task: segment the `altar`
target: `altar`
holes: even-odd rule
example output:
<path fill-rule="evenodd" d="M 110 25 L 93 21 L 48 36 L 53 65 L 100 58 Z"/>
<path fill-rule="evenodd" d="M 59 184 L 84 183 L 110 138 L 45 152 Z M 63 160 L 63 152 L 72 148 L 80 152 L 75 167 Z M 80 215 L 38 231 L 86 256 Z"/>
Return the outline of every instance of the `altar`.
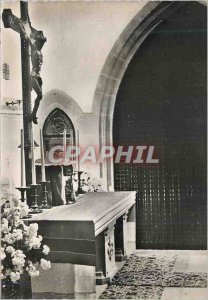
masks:
<path fill-rule="evenodd" d="M 79 196 L 77 202 L 72 205 L 64 205 L 45 210 L 40 214 L 34 216 L 29 222 L 37 222 L 39 225 L 39 233 L 44 236 L 44 241 L 51 249 L 49 256 L 52 264 L 51 268 L 47 273 L 41 272 L 39 277 L 32 279 L 32 288 L 33 298 L 96 298 L 96 286 L 105 284 L 109 282 L 122 264 L 135 249 L 135 192 L 97 192 L 89 193 Z"/>

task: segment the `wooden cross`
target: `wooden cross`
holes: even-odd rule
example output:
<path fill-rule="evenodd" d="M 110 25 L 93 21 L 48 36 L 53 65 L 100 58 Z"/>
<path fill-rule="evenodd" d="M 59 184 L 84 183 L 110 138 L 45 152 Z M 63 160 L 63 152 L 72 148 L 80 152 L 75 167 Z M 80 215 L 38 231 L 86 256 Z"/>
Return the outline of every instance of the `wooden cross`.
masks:
<path fill-rule="evenodd" d="M 28 185 L 32 183 L 31 168 L 31 138 L 32 122 L 37 124 L 37 119 L 36 114 L 39 107 L 40 100 L 42 99 L 42 80 L 40 76 L 40 73 L 43 60 L 41 50 L 46 40 L 44 36 L 42 31 L 38 31 L 31 26 L 31 24 L 28 12 L 28 3 L 26 2 L 20 1 L 20 5 L 21 19 L 13 15 L 11 9 L 4 9 L 2 14 L 2 18 L 5 28 L 10 28 L 14 30 L 20 34 L 21 42 L 21 53 L 22 75 L 22 83 L 23 105 L 23 119 L 24 135 L 25 155 L 26 177 L 26 184 Z M 34 90 L 37 96 L 35 102 L 32 112 L 31 111 L 31 91 Z M 32 71 L 30 71 L 30 53 L 31 57 Z"/>

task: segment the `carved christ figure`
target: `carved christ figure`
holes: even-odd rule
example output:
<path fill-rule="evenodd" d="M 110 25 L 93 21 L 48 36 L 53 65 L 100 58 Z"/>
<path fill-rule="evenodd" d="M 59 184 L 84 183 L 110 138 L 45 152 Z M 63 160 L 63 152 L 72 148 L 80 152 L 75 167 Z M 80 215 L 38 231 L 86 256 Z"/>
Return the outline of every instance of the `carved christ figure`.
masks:
<path fill-rule="evenodd" d="M 34 90 L 37 96 L 34 105 L 33 110 L 30 117 L 30 121 L 33 121 L 33 123 L 37 124 L 37 116 L 36 116 L 42 96 L 42 80 L 40 76 L 41 67 L 43 62 L 43 58 L 41 50 L 46 40 L 44 36 L 42 31 L 38 31 L 31 26 L 31 23 L 28 16 L 28 22 L 26 23 L 11 13 L 13 12 L 9 9 L 5 9 L 2 15 L 2 19 L 6 28 L 11 28 L 16 31 L 24 37 L 29 43 L 31 50 L 31 54 L 32 70 L 30 76 L 31 86 L 31 90 Z"/>
<path fill-rule="evenodd" d="M 42 31 L 37 31 L 33 28 L 31 26 L 32 30 L 32 34 L 29 36 L 32 38 L 27 38 L 31 47 L 31 52 L 32 70 L 30 78 L 31 78 L 31 87 L 35 92 L 37 96 L 36 98 L 31 116 L 31 121 L 32 119 L 33 123 L 37 124 L 37 116 L 36 116 L 42 96 L 42 79 L 40 76 L 41 67 L 43 62 L 43 57 L 41 51 L 41 50 L 43 46 L 46 41 L 46 39 L 44 36 Z"/>

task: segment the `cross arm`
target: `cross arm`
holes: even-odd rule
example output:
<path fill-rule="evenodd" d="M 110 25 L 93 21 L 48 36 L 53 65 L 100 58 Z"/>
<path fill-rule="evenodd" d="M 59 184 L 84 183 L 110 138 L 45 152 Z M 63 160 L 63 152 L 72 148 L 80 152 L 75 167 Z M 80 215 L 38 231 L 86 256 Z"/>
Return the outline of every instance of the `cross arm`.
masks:
<path fill-rule="evenodd" d="M 20 34 L 21 34 L 25 37 L 27 36 L 24 28 L 24 24 L 23 21 L 14 15 L 13 14 L 11 9 L 4 9 L 2 14 L 2 18 L 4 25 L 5 28 L 10 28 L 14 30 Z"/>

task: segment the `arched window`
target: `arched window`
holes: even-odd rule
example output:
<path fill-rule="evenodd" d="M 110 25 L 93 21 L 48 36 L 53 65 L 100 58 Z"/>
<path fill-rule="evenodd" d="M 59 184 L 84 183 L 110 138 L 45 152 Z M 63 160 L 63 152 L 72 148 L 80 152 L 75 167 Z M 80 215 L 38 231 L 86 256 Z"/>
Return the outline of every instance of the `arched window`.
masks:
<path fill-rule="evenodd" d="M 70 118 L 66 114 L 65 112 L 60 109 L 56 108 L 50 113 L 45 122 L 43 128 L 43 136 L 44 148 L 46 152 L 46 179 L 49 182 L 48 187 L 48 201 L 50 205 L 55 206 L 66 204 L 65 183 L 66 179 L 69 173 L 73 171 L 73 165 L 70 161 L 68 165 L 60 163 L 58 164 L 54 164 L 47 159 L 48 157 L 47 153 L 50 149 L 56 145 L 63 145 L 64 139 L 63 133 L 66 129 L 66 145 L 75 145 L 75 132 L 73 124 Z M 40 182 L 41 178 L 40 159 L 36 161 L 37 167 L 37 178 Z"/>
<path fill-rule="evenodd" d="M 56 108 L 50 113 L 45 122 L 43 128 L 43 135 L 44 143 L 46 151 L 48 151 L 55 145 L 63 145 L 63 136 L 64 128 L 66 131 L 66 143 L 71 145 L 75 145 L 75 132 L 73 124 L 70 118 L 60 109 Z"/>

